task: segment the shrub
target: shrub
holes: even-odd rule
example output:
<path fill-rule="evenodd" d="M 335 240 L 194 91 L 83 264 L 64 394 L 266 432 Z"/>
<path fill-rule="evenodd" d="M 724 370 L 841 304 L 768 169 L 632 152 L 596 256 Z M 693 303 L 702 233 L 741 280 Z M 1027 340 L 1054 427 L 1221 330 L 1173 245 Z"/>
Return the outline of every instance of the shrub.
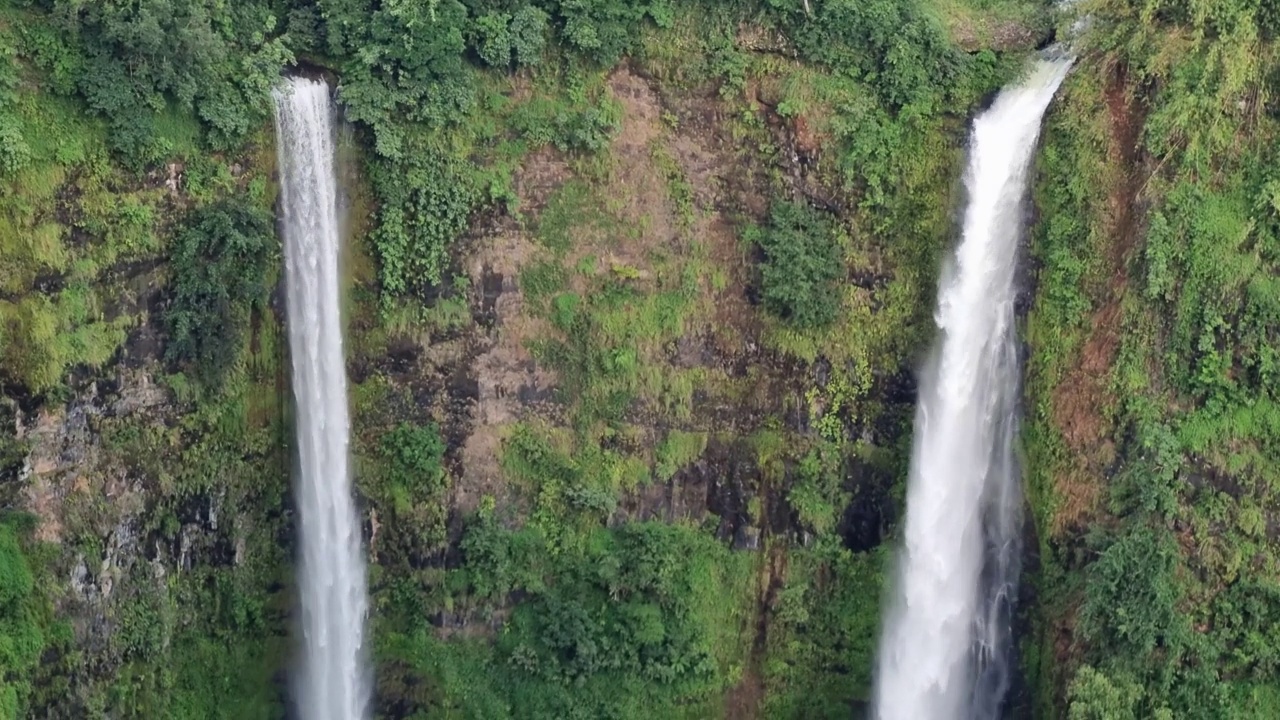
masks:
<path fill-rule="evenodd" d="M 445 445 L 436 426 L 431 424 L 421 426 L 408 423 L 401 423 L 382 438 L 383 452 L 388 461 L 389 481 L 411 491 L 417 495 L 429 494 L 441 489 L 444 479 L 443 455 L 445 451 Z"/>
<path fill-rule="evenodd" d="M 0 679 L 0 720 L 15 720 L 26 715 L 22 712 L 26 696 L 30 689 L 30 675 L 37 665 L 44 643 L 44 637 L 34 615 L 34 579 L 15 532 L 7 525 L 0 522 Z"/>
<path fill-rule="evenodd" d="M 1135 706 L 1142 696 L 1142 689 L 1129 676 L 1120 676 L 1114 680 L 1086 664 L 1079 669 L 1068 690 L 1069 705 L 1068 720 L 1136 720 Z"/>
<path fill-rule="evenodd" d="M 196 363 L 198 375 L 209 387 L 219 386 L 239 356 L 253 307 L 264 302 L 268 293 L 267 274 L 277 251 L 270 215 L 243 199 L 228 199 L 195 211 L 186 220 L 176 239 L 173 255 L 173 301 L 165 316 L 170 336 L 166 356 L 171 361 Z"/>
<path fill-rule="evenodd" d="M 392 521 L 414 531 L 407 549 L 410 554 L 425 554 L 440 548 L 446 539 L 446 523 L 449 511 L 446 496 L 449 484 L 443 461 L 446 446 L 435 424 L 420 425 L 402 422 L 381 438 L 382 465 L 385 469 L 385 485 L 379 495 L 390 510 Z"/>
<path fill-rule="evenodd" d="M 14 51 L 4 36 L 0 35 L 0 175 L 12 175 L 26 165 L 30 156 L 30 148 L 23 137 L 18 119 L 11 112 L 17 100 L 16 89 L 19 83 Z"/>
<path fill-rule="evenodd" d="M 429 150 L 407 154 L 399 160 L 375 159 L 371 168 L 373 183 L 381 204 L 378 213 L 378 225 L 371 238 L 379 258 L 382 289 L 387 299 L 441 283 L 447 262 L 449 246 L 466 228 L 473 210 L 481 198 L 469 175 L 456 160 Z"/>
<path fill-rule="evenodd" d="M 787 494 L 787 501 L 801 521 L 819 535 L 827 534 L 835 528 L 841 512 L 849 499 L 849 494 L 842 489 L 842 478 L 839 472 L 838 459 L 828 448 L 817 448 L 809 451 L 800 461 L 796 469 L 795 479 Z"/>
<path fill-rule="evenodd" d="M 841 250 L 833 224 L 825 215 L 806 205 L 793 202 L 777 202 L 773 207 L 768 225 L 763 229 L 752 229 L 747 237 L 760 246 L 765 256 L 761 269 L 761 290 L 765 307 L 780 318 L 799 328 L 811 328 L 829 325 L 835 318 L 839 308 L 837 280 L 845 273 Z"/>
<path fill-rule="evenodd" d="M 1185 619 L 1178 614 L 1177 608 L 1181 593 L 1174 576 L 1178 554 L 1177 544 L 1167 531 L 1140 525 L 1131 529 L 1108 546 L 1088 570 L 1085 602 L 1080 615 L 1081 633 L 1107 652 L 1142 661 L 1160 644 L 1168 648 L 1176 647 L 1186 640 Z"/>
<path fill-rule="evenodd" d="M 823 63 L 860 78 L 876 90 L 883 102 L 894 108 L 912 104 L 926 106 L 954 87 L 962 76 L 963 56 L 949 41 L 944 27 L 929 15 L 922 3 L 911 0 L 868 0 L 864 1 L 824 2 L 817 5 L 816 16 L 810 19 L 801 9 L 802 3 L 793 3 L 784 20 L 799 52 L 807 59 Z"/>

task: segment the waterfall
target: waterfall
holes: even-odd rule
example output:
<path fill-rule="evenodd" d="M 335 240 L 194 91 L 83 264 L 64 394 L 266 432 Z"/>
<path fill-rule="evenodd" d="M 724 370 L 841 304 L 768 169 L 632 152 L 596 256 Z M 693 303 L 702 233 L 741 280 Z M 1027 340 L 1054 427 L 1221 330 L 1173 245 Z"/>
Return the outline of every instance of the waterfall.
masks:
<path fill-rule="evenodd" d="M 879 651 L 875 695 L 876 717 L 880 720 L 948 720 L 997 718 L 1008 684 L 1011 643 L 1011 617 L 1019 570 L 1021 507 L 1020 473 L 1014 455 L 1020 371 L 1014 325 L 1016 255 L 1023 227 L 1027 177 L 1044 112 L 1072 62 L 1068 57 L 1040 58 L 1020 83 L 1002 90 L 991 107 L 974 120 L 965 181 L 967 200 L 960 243 L 942 269 L 935 320 L 939 331 L 931 357 L 922 372 L 908 485 L 905 538 Z"/>
<path fill-rule="evenodd" d="M 348 452 L 349 428 L 339 295 L 339 233 L 333 139 L 335 123 L 327 84 L 295 77 L 273 92 L 280 168 L 287 293 L 288 337 L 292 360 L 292 383 L 296 404 L 298 474 L 295 482 L 301 552 L 298 575 L 301 600 L 302 659 L 296 697 L 299 717 L 308 720 L 359 720 L 367 715 L 369 684 L 363 658 L 363 636 L 367 605 L 360 532 L 351 490 Z"/>

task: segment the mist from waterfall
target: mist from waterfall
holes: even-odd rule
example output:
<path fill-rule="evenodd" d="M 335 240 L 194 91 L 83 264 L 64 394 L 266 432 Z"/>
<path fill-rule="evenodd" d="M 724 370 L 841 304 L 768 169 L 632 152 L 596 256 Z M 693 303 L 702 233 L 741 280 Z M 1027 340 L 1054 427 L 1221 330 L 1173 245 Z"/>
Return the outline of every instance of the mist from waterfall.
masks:
<path fill-rule="evenodd" d="M 973 121 L 965 183 L 967 199 L 960 242 L 942 269 L 935 318 L 939 333 L 929 360 L 922 370 L 908 485 L 905 535 L 879 649 L 875 694 L 875 717 L 881 720 L 985 720 L 997 718 L 1009 687 L 1012 613 L 1018 581 L 1022 514 L 1021 476 L 1015 457 L 1020 369 L 1015 333 L 1015 279 L 1018 247 L 1024 230 L 1027 181 L 1042 118 L 1072 59 L 1050 56 L 1038 59 L 1024 79 L 1000 92 L 991 107 Z"/>
<path fill-rule="evenodd" d="M 360 720 L 368 715 L 370 684 L 364 656 L 364 628 L 367 611 L 366 582 L 359 523 L 352 495 L 349 452 L 349 424 L 339 289 L 339 231 L 334 152 L 334 113 L 327 83 L 294 77 L 274 91 L 286 273 L 288 338 L 292 363 L 292 384 L 296 407 L 297 474 L 295 479 L 300 551 L 298 578 L 301 608 L 302 657 L 295 684 L 298 716 L 305 720 Z"/>

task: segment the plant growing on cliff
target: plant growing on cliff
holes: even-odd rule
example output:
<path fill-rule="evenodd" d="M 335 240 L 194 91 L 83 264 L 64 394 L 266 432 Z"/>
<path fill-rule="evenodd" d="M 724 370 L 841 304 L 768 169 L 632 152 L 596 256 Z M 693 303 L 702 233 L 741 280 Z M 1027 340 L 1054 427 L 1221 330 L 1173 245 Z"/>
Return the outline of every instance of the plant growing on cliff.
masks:
<path fill-rule="evenodd" d="M 521 65 L 533 65 L 538 63 L 545 48 L 549 17 L 546 12 L 534 6 L 526 5 L 513 14 L 494 12 L 484 14 L 474 19 L 471 40 L 480 58 L 488 65 L 505 69 L 514 60 Z"/>
<path fill-rule="evenodd" d="M 172 362 L 194 364 L 198 376 L 210 387 L 219 387 L 241 353 L 252 310 L 264 304 L 269 289 L 267 276 L 278 249 L 269 215 L 246 199 L 233 197 L 195 211 L 187 218 L 175 240 L 173 256 L 173 300 L 164 317 L 170 337 L 165 357 Z"/>
<path fill-rule="evenodd" d="M 377 227 L 372 235 L 372 241 L 380 260 L 380 276 L 385 303 L 395 296 L 423 290 L 442 281 L 450 245 L 465 229 L 479 197 L 470 174 L 454 159 L 427 148 L 398 160 L 375 160 L 370 168 L 375 190 L 381 199 Z"/>
<path fill-rule="evenodd" d="M 527 595 L 494 648 L 493 670 L 504 679 L 495 688 L 528 718 L 599 717 L 628 718 L 669 717 L 710 717 L 700 705 L 734 682 L 740 604 L 749 597 L 751 574 L 748 556 L 732 554 L 725 546 L 691 526 L 636 523 L 584 532 L 581 544 L 556 552 L 535 528 L 510 531 L 491 519 L 482 519 L 468 528 L 462 544 L 466 555 L 465 576 L 478 596 L 499 603 L 513 590 Z"/>
<path fill-rule="evenodd" d="M 1087 665 L 1080 668 L 1068 691 L 1069 705 L 1068 720 L 1136 720 L 1135 706 L 1142 697 L 1142 688 L 1127 674 L 1122 673 L 1112 678 Z"/>
<path fill-rule="evenodd" d="M 384 456 L 387 460 L 388 478 L 400 512 L 406 511 L 409 504 L 432 499 L 446 487 L 447 481 L 443 464 L 445 445 L 435 424 L 423 425 L 401 423 L 383 437 L 382 444 Z"/>
<path fill-rule="evenodd" d="M 750 227 L 745 238 L 758 245 L 764 253 L 764 261 L 761 265 L 761 292 L 764 304 L 769 311 L 798 328 L 815 328 L 827 325 L 835 320 L 840 305 L 837 281 L 845 273 L 841 249 L 834 225 L 828 217 L 810 206 L 794 202 L 775 202 L 765 228 Z"/>
<path fill-rule="evenodd" d="M 7 524 L 0 522 L 0 720 L 16 720 L 23 715 L 25 697 L 30 690 L 30 674 L 36 666 L 44 645 L 44 638 L 35 617 L 34 577 L 14 530 Z"/>
<path fill-rule="evenodd" d="M 0 176 L 14 174 L 27 163 L 30 155 L 30 149 L 23 137 L 21 126 L 13 111 L 13 107 L 19 98 L 15 90 L 18 86 L 19 80 L 14 50 L 6 36 L 0 34 Z"/>
<path fill-rule="evenodd" d="M 787 492 L 787 501 L 802 522 L 818 535 L 826 535 L 836 528 L 840 513 L 849 502 L 849 494 L 843 490 L 838 457 L 831 446 L 818 446 L 802 457 L 796 469 L 794 482 Z"/>

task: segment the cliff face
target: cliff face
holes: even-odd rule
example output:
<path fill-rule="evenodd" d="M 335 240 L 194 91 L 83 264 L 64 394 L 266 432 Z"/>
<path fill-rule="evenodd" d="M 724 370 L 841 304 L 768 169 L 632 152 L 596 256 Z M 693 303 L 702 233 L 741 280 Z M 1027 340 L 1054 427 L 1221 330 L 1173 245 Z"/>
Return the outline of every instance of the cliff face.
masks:
<path fill-rule="evenodd" d="M 507 716 L 626 713 L 630 707 L 738 717 L 843 715 L 868 692 L 885 552 L 909 430 L 912 355 L 926 337 L 935 259 L 945 240 L 963 116 L 938 113 L 898 126 L 866 94 L 866 84 L 796 59 L 786 43 L 752 51 L 767 34 L 747 25 L 736 35 L 689 13 L 678 34 L 648 29 L 635 59 L 573 75 L 495 74 L 489 80 L 501 128 L 490 146 L 450 129 L 484 174 L 480 187 L 438 148 L 390 184 L 369 128 L 358 122 L 341 128 L 356 481 L 371 566 L 379 713 L 389 718 L 461 707 Z M 5 294 L 6 462 L 1 497 L 33 580 L 23 612 L 39 651 L 5 671 L 21 681 L 16 706 L 37 717 L 277 717 L 285 712 L 293 567 L 289 401 L 276 242 L 260 243 L 263 213 L 274 206 L 274 153 L 265 125 L 234 152 L 208 152 L 180 112 L 162 130 L 170 155 L 148 169 L 127 168 L 108 145 L 113 136 L 83 105 L 41 90 L 39 64 L 21 55 L 16 116 L 26 138 L 62 114 L 75 120 L 10 176 L 6 228 L 46 244 L 8 248 L 6 260 L 22 270 Z M 435 223 L 466 195 L 461 231 L 438 262 L 439 282 L 414 281 L 398 296 L 389 293 L 387 217 L 397 183 L 420 188 L 413 223 Z M 767 278 L 767 234 L 785 233 L 831 262 L 784 293 Z M 859 130 L 843 124 L 837 108 L 853 103 L 885 142 L 914 145 L 903 168 L 868 146 L 849 152 Z M 462 195 L 443 184 L 419 186 L 418 172 L 454 174 Z M 862 155 L 875 178 L 846 165 Z M 713 27 L 718 56 L 698 36 Z M 35 15 L 10 20 L 41 27 Z"/>
<path fill-rule="evenodd" d="M 844 718 L 868 699 L 889 545 L 901 513 L 917 355 L 928 340 L 938 257 L 950 238 L 968 116 L 1019 65 L 1040 9 L 997 3 L 947 3 L 940 25 L 915 2 L 883 2 L 867 15 L 816 0 L 812 7 L 598 8 L 441 2 L 433 16 L 367 3 L 288 3 L 274 36 L 229 33 L 244 17 L 209 26 L 240 66 L 270 68 L 284 45 L 330 69 L 349 122 L 341 129 L 355 478 L 369 556 L 379 716 Z M 15 123 L 27 149 L 0 196 L 0 375 L 6 395 L 0 410 L 0 636 L 23 639 L 0 663 L 20 717 L 284 717 L 292 598 L 291 414 L 274 237 L 274 151 L 264 115 L 223 86 L 180 104 L 181 86 L 158 83 L 155 117 L 149 146 L 133 150 L 94 76 L 57 80 L 121 50 L 95 34 L 90 58 L 57 55 L 46 4 L 0 13 L 0 39 L 13 47 L 14 90 L 0 98 L 0 131 Z M 1025 445 L 1038 554 L 1023 652 L 1035 716 L 1273 716 L 1275 663 L 1266 647 L 1275 607 L 1272 517 L 1275 212 L 1266 15 L 1199 28 L 1172 9 L 1150 22 L 1105 2 L 1045 130 L 1035 202 Z M 76 32 L 121 21 L 89 13 Z M 252 97 L 253 77 L 229 86 Z"/>
<path fill-rule="evenodd" d="M 33 537 L 41 561 L 42 589 L 51 600 L 54 615 L 42 664 L 35 674 L 32 707 L 53 716 L 82 716 L 95 712 L 142 715 L 184 707 L 207 708 L 210 696 L 229 692 L 230 709 L 248 709 L 277 697 L 272 678 L 287 646 L 283 621 L 288 608 L 280 588 L 291 556 L 286 523 L 282 519 L 287 478 L 274 393 L 251 421 L 239 414 L 247 407 L 225 410 L 212 419 L 199 418 L 162 383 L 165 375 L 146 365 L 132 369 L 121 367 L 86 384 L 67 402 L 20 415 L 17 438 L 30 450 L 17 481 L 25 486 L 19 505 L 36 515 Z"/>
<path fill-rule="evenodd" d="M 701 90 L 663 104 L 651 80 L 623 67 L 606 77 L 606 92 L 622 109 L 622 123 L 605 154 L 589 159 L 543 149 L 521 164 L 514 177 L 521 218 L 498 212 L 479 218 L 452 261 L 454 272 L 468 279 L 452 297 L 427 304 L 423 317 L 389 326 L 366 293 L 360 236 L 353 237 L 353 310 L 350 342 L 358 467 L 376 596 L 384 609 L 409 582 L 423 614 L 411 624 L 439 638 L 491 637 L 513 604 L 503 595 L 481 601 L 471 589 L 436 601 L 452 568 L 470 561 L 461 543 L 468 520 L 479 510 L 517 528 L 566 501 L 544 485 L 560 480 L 512 470 L 512 437 L 556 454 L 569 477 L 598 484 L 604 500 L 580 521 L 620 527 L 643 520 L 707 529 L 708 536 L 742 553 L 731 562 L 718 690 L 741 683 L 732 700 L 743 713 L 759 711 L 766 674 L 770 621 L 788 576 L 788 547 L 820 571 L 827 563 L 803 548 L 827 535 L 836 554 L 876 547 L 891 518 L 887 493 L 894 479 L 882 461 L 823 457 L 833 474 L 803 511 L 787 504 L 802 448 L 824 444 L 811 438 L 830 401 L 821 394 L 841 379 L 828 358 L 810 363 L 779 350 L 778 332 L 751 302 L 753 251 L 737 240 L 744 218 L 764 216 L 774 181 L 828 198 L 799 160 L 820 150 L 764 105 L 746 103 L 752 122 L 738 127 L 725 120 L 726 102 Z M 139 293 L 122 346 L 99 368 L 78 369 L 56 393 L 21 395 L 9 405 L 15 457 L 5 481 L 6 505 L 33 514 L 30 557 L 50 606 L 43 661 L 33 674 L 27 704 L 38 716 L 136 716 L 183 711 L 198 716 L 275 716 L 283 696 L 291 547 L 286 379 L 279 315 L 268 307 L 253 317 L 236 379 L 211 399 L 165 361 L 166 268 L 153 266 L 121 280 Z M 604 428 L 587 403 L 608 401 L 617 379 L 595 377 L 597 357 L 581 365 L 554 365 L 536 354 L 535 343 L 564 337 L 536 273 L 553 277 L 591 309 L 599 337 L 571 338 L 592 353 L 632 353 L 642 372 L 620 384 L 639 396 Z M 443 470 L 438 482 L 406 500 L 395 483 L 396 455 L 387 438 L 404 425 L 439 429 Z M 910 395 L 898 388 L 904 368 L 882 379 L 886 415 L 859 422 L 865 446 L 899 444 Z M 394 718 L 424 700 L 397 686 L 430 671 L 400 668 L 392 655 L 381 678 L 383 711 Z M 846 593 L 874 609 L 879 586 L 876 560 Z M 852 629 L 865 665 L 876 612 L 864 609 Z M 834 676 L 834 697 L 866 691 L 866 670 L 849 682 Z M 352 175 L 353 226 L 360 228 L 361 180 Z M 596 293 L 626 291 L 614 306 L 594 307 Z M 174 170 L 174 206 L 184 203 L 185 176 Z M 765 150 L 742 150 L 736 130 Z M 868 291 L 884 278 L 858 278 Z"/>
<path fill-rule="evenodd" d="M 1275 667 L 1265 646 L 1275 624 L 1274 460 L 1276 455 L 1273 354 L 1280 318 L 1271 299 L 1277 259 L 1273 194 L 1275 108 L 1269 97 L 1274 22 L 1267 11 L 1250 6 L 1214 19 L 1181 14 L 1169 3 L 1143 21 L 1123 13 L 1124 3 L 1109 3 L 1046 131 L 1037 201 L 1040 218 L 1034 238 L 1039 280 L 1028 324 L 1028 452 L 1040 545 L 1038 632 L 1027 642 L 1039 684 L 1037 717 L 1130 717 L 1265 717 L 1277 712 Z M 1230 51 L 1242 42 L 1257 52 Z"/>
<path fill-rule="evenodd" d="M 726 98 L 715 84 L 684 86 L 662 78 L 678 69 L 660 62 L 632 63 L 598 76 L 604 102 L 617 105 L 619 124 L 607 147 L 590 156 L 543 149 L 529 155 L 513 174 L 514 212 L 483 215 L 474 223 L 449 269 L 457 284 L 427 306 L 425 324 L 388 326 L 369 309 L 353 314 L 352 359 L 361 468 L 376 468 L 359 479 L 370 505 L 375 602 L 389 611 L 379 622 L 394 643 L 381 664 L 381 709 L 391 717 L 417 702 L 440 708 L 456 690 L 429 663 L 474 661 L 516 686 L 542 713 L 569 706 L 616 708 L 604 685 L 627 670 L 587 670 L 576 657 L 614 621 L 596 593 L 620 593 L 623 607 L 667 607 L 671 644 L 693 641 L 706 669 L 680 676 L 701 716 L 847 712 L 849 697 L 866 697 L 883 558 L 875 552 L 894 517 L 892 489 L 910 414 L 909 359 L 927 301 L 908 309 L 906 297 L 928 297 L 930 276 L 907 274 L 893 258 L 856 260 L 839 292 L 850 314 L 820 331 L 794 332 L 762 311 L 755 249 L 740 239 L 745 228 L 768 217 L 771 199 L 779 195 L 827 205 L 837 217 L 853 217 L 823 158 L 828 143 L 802 114 L 784 119 L 775 109 L 806 68 L 778 57 L 760 56 L 782 66 Z M 445 479 L 408 503 L 395 491 L 396 434 L 404 423 L 439 430 Z M 630 589 L 567 559 L 585 551 L 591 562 L 633 564 L 632 552 L 655 553 L 687 598 L 660 599 L 644 582 Z M 663 707 L 673 699 L 661 684 L 614 694 Z M 564 612 L 580 613 L 588 625 L 550 641 Z M 949 152 L 936 189 L 946 193 L 959 152 Z M 847 253 L 875 253 L 874 240 L 845 238 Z M 888 332 L 889 312 L 905 322 L 902 336 Z M 510 698 L 496 678 L 482 693 Z M 530 670 L 503 668 L 528 653 Z M 566 681 L 579 673 L 587 685 L 580 692 Z M 938 206 L 934 230 L 944 228 L 945 208 Z M 656 672 L 658 660 L 641 661 L 642 672 Z M 529 92 L 525 80 L 516 79 L 511 93 Z M 942 232 L 921 240 L 940 248 Z M 634 540 L 638 527 L 658 539 Z M 690 557 L 668 555 L 671 542 Z M 423 647 L 448 660 L 427 660 Z M 690 563 L 706 575 L 686 576 Z"/>
<path fill-rule="evenodd" d="M 0 526 L 22 538 L 20 547 L 4 547 L 5 590 L 0 601 L 1 670 L 9 696 L 0 705 L 2 717 L 272 716 L 282 694 L 276 677 L 286 660 L 287 571 L 291 558 L 287 501 L 287 444 L 278 318 L 262 294 L 232 282 L 206 282 L 226 266 L 203 226 L 229 196 L 270 227 L 272 150 L 265 126 L 236 153 L 212 154 L 196 147 L 194 119 L 170 113 L 158 132 L 173 155 L 140 171 L 127 168 L 107 149 L 111 132 L 77 102 L 48 87 L 29 54 L 15 60 L 11 52 L 23 36 L 29 53 L 44 26 L 8 7 L 0 20 L 6 79 L 0 119 L 24 154 L 7 167 L 0 198 L 0 257 L 7 276 L 0 300 L 0 371 L 4 385 L 3 470 L 0 474 Z M 206 384 L 202 372 L 173 350 L 175 309 L 201 309 L 215 319 L 207 324 L 233 348 L 224 377 Z M 175 299 L 176 278 L 197 278 L 209 292 L 198 301 Z M 274 268 L 260 278 L 264 288 L 279 273 Z"/>

